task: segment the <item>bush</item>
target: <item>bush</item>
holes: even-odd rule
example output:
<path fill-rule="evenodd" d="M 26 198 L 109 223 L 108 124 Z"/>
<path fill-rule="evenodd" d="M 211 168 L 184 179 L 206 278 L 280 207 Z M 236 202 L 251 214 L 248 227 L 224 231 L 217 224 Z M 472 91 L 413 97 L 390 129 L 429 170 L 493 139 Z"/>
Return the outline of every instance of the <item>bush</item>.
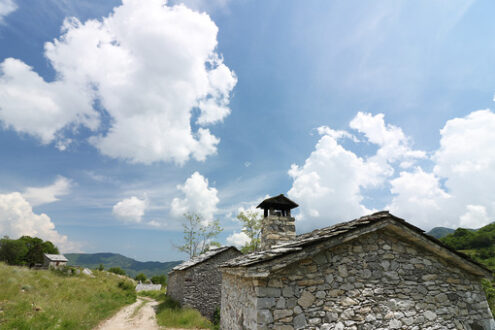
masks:
<path fill-rule="evenodd" d="M 145 282 L 147 278 L 145 274 L 143 273 L 139 273 L 141 274 L 136 275 L 135 280 L 138 281 Z"/>
<path fill-rule="evenodd" d="M 156 275 L 152 277 L 151 278 L 151 282 L 154 284 L 161 284 L 162 286 L 166 286 L 167 284 L 167 276 L 165 275 Z"/>
<path fill-rule="evenodd" d="M 126 273 L 122 268 L 118 267 L 113 267 L 109 269 L 108 270 L 108 271 L 119 275 L 126 275 Z"/>

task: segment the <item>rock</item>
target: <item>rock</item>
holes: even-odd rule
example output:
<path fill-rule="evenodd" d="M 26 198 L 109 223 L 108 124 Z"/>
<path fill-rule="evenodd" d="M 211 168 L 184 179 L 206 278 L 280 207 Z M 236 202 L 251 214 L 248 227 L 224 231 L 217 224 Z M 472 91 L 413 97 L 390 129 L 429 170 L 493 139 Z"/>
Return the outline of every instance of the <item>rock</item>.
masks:
<path fill-rule="evenodd" d="M 286 309 L 284 310 L 276 310 L 273 312 L 273 316 L 275 320 L 277 320 L 288 317 L 289 316 L 293 315 L 293 311 L 291 310 Z"/>
<path fill-rule="evenodd" d="M 305 327 L 307 324 L 306 319 L 303 313 L 300 314 L 294 317 L 293 324 L 295 329 L 299 329 Z"/>
<path fill-rule="evenodd" d="M 437 316 L 434 312 L 430 311 L 426 311 L 422 314 L 430 321 L 436 320 Z"/>
<path fill-rule="evenodd" d="M 312 305 L 316 298 L 315 297 L 315 296 L 308 291 L 304 291 L 300 298 L 298 299 L 298 303 L 302 308 L 306 308 Z"/>

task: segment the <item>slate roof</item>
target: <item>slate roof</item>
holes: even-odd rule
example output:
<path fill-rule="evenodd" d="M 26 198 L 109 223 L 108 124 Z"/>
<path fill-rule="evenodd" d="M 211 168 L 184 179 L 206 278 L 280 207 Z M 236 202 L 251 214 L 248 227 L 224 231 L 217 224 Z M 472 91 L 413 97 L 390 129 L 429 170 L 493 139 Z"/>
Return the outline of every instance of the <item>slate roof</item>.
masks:
<path fill-rule="evenodd" d="M 347 234 L 359 228 L 365 227 L 377 222 L 390 219 L 409 228 L 418 233 L 428 240 L 433 244 L 439 245 L 469 262 L 487 271 L 491 274 L 491 271 L 483 265 L 473 260 L 468 256 L 453 249 L 444 244 L 435 238 L 425 234 L 423 230 L 391 214 L 387 211 L 381 211 L 351 221 L 340 223 L 334 225 L 296 236 L 294 240 L 289 242 L 285 242 L 274 246 L 268 250 L 255 252 L 232 259 L 221 264 L 220 267 L 248 267 L 286 255 L 303 250 L 307 246 L 329 239 L 336 238 L 341 235 Z"/>
<path fill-rule="evenodd" d="M 60 254 L 45 254 L 43 255 L 51 261 L 55 261 L 68 262 L 68 260 L 64 255 Z"/>
<path fill-rule="evenodd" d="M 213 249 L 210 250 L 204 253 L 190 259 L 181 263 L 173 268 L 173 271 L 184 270 L 203 262 L 209 259 L 214 256 L 219 254 L 230 249 L 234 249 L 238 251 L 234 246 L 224 246 L 226 247 L 221 247 Z"/>
<path fill-rule="evenodd" d="M 260 203 L 257 207 L 258 208 L 263 208 L 261 209 L 271 206 L 277 207 L 283 209 L 292 209 L 298 207 L 298 204 L 286 197 L 282 194 L 280 194 L 280 195 L 266 199 Z"/>

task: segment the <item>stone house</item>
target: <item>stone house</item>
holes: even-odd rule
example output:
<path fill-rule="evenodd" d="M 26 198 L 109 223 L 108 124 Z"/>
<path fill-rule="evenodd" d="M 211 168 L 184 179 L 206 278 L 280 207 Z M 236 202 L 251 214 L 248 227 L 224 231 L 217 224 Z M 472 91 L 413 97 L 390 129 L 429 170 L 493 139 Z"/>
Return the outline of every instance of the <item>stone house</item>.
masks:
<path fill-rule="evenodd" d="M 277 236 L 270 236 L 272 230 L 291 227 L 294 221 L 287 210 L 276 210 L 281 207 L 290 207 L 290 203 L 273 205 L 268 201 L 259 205 L 265 209 L 264 228 L 261 245 L 267 249 L 236 258 L 221 265 L 222 276 L 221 329 L 370 329 L 495 329 L 495 325 L 481 283 L 481 278 L 492 278 L 492 273 L 482 265 L 446 246 L 420 229 L 386 211 L 380 212 L 297 236 L 293 233 L 283 233 L 281 237 L 292 236 L 292 240 L 282 240 L 278 245 L 274 240 Z M 279 224 L 285 221 L 291 224 L 284 227 Z"/>
<path fill-rule="evenodd" d="M 239 250 L 232 246 L 213 249 L 182 263 L 174 268 L 168 275 L 167 295 L 177 301 L 183 306 L 190 306 L 200 311 L 200 313 L 211 320 L 216 309 L 220 307 L 221 295 L 221 274 L 218 268 L 219 264 L 239 256 L 243 254 Z"/>
<path fill-rule="evenodd" d="M 67 265 L 68 260 L 64 255 L 60 254 L 43 254 L 44 258 L 43 268 L 55 268 L 57 269 L 63 267 Z"/>

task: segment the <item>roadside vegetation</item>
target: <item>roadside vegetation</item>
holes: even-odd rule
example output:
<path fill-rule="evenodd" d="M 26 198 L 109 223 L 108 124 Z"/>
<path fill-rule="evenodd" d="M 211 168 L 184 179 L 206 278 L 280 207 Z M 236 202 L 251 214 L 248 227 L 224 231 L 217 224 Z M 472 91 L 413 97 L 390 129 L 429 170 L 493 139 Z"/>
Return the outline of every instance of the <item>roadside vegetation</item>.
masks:
<path fill-rule="evenodd" d="M 106 272 L 94 271 L 94 277 L 83 275 L 66 275 L 75 273 L 71 271 L 31 270 L 26 267 L 9 266 L 0 262 L 0 329 L 91 329 L 125 305 L 133 303 L 136 299 L 135 286 L 131 280 L 126 280 Z"/>
<path fill-rule="evenodd" d="M 143 291 L 138 293 L 140 296 L 149 297 L 156 300 L 160 303 L 157 308 L 156 318 L 159 325 L 162 326 L 174 328 L 199 329 L 218 329 L 218 325 L 215 325 L 207 319 L 202 316 L 199 311 L 191 308 L 183 308 L 175 301 L 166 295 L 165 290 L 159 291 Z"/>

